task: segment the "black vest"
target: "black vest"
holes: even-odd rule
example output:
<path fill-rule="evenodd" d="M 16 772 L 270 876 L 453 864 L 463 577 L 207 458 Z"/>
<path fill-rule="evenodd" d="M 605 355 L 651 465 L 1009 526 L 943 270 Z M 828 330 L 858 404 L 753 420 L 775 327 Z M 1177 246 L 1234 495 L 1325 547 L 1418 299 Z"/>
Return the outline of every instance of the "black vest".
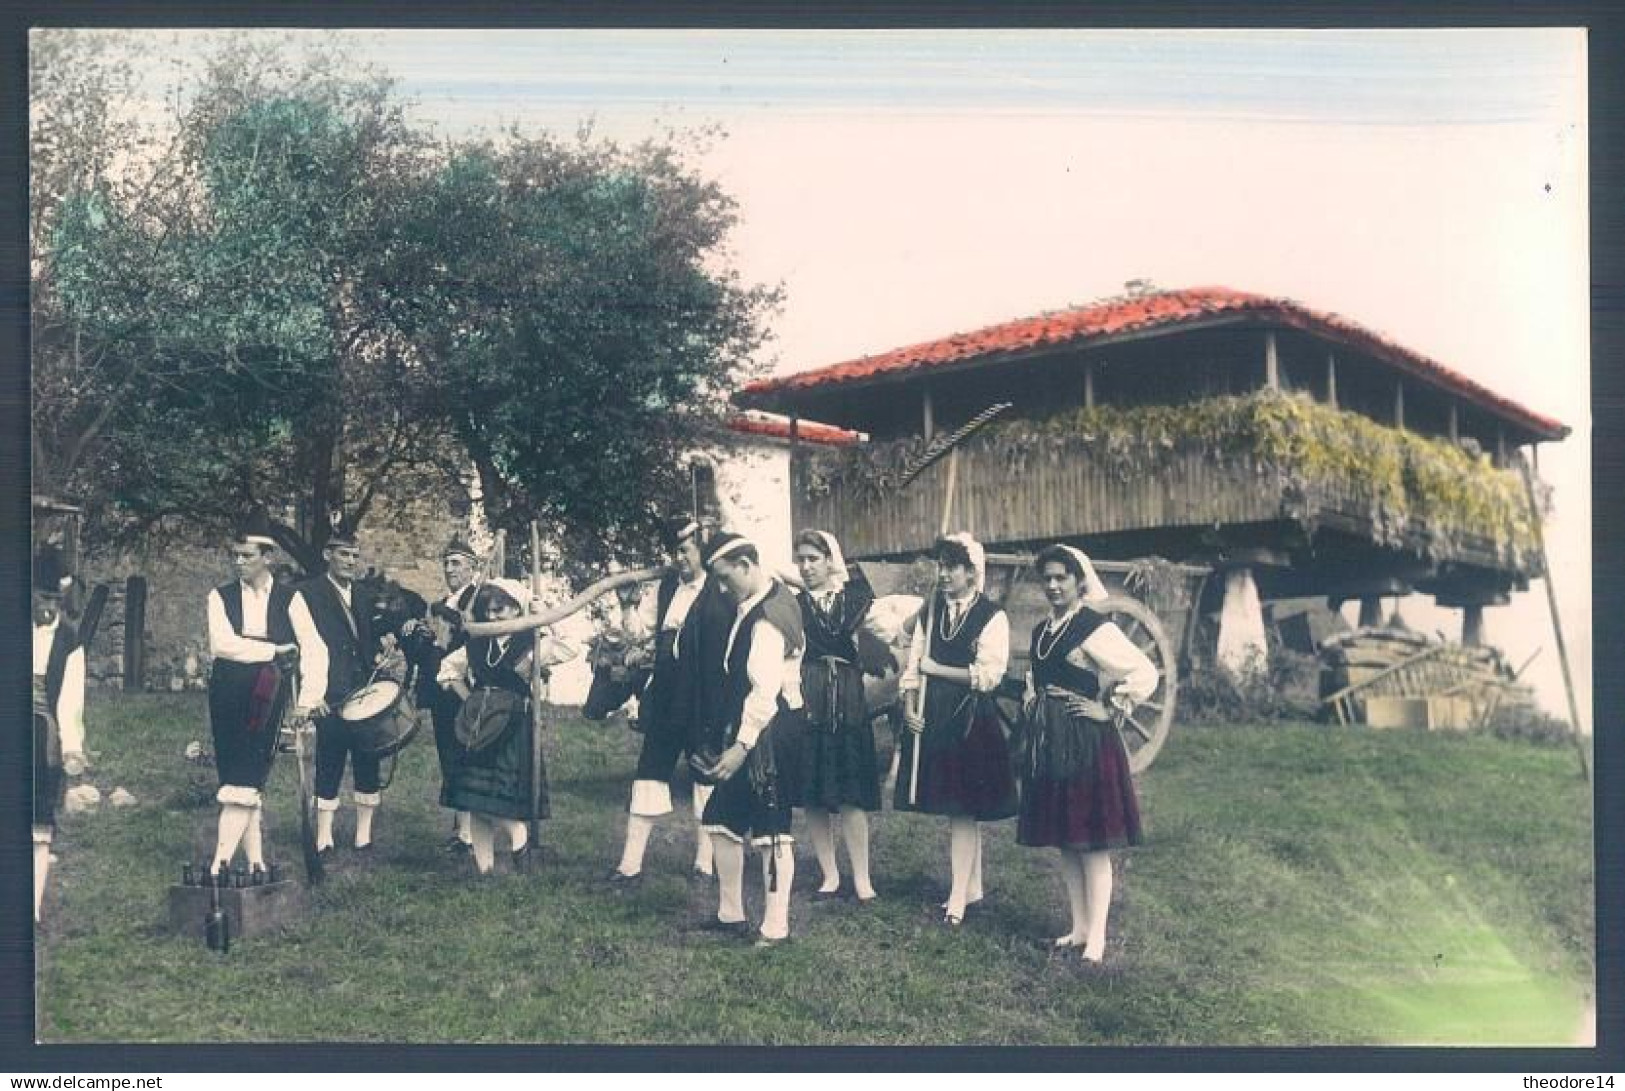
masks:
<path fill-rule="evenodd" d="M 948 614 L 948 606 L 945 596 L 938 592 L 934 599 L 931 610 L 921 621 L 931 625 L 928 648 L 930 657 L 940 665 L 958 668 L 968 668 L 975 660 L 976 642 L 986 625 L 1000 612 L 1000 608 L 980 593 L 975 596 L 951 637 L 945 636 Z"/>
<path fill-rule="evenodd" d="M 1030 663 L 1035 688 L 1041 689 L 1049 685 L 1059 686 L 1091 699 L 1098 697 L 1100 690 L 1099 676 L 1096 670 L 1081 668 L 1067 661 L 1067 656 L 1108 621 L 1105 617 L 1085 606 L 1080 608 L 1053 645 L 1049 646 L 1045 633 L 1046 623 L 1041 623 L 1034 628 L 1030 648 Z M 1045 654 L 1040 656 L 1041 645 Z"/>
<path fill-rule="evenodd" d="M 48 704 L 52 717 L 56 715 L 68 658 L 80 647 L 77 631 L 72 625 L 59 618 L 46 665 L 45 682 Z"/>
<path fill-rule="evenodd" d="M 808 660 L 832 656 L 856 663 L 858 659 L 856 634 L 873 600 L 873 593 L 867 586 L 849 582 L 838 593 L 828 614 L 817 606 L 811 591 L 804 591 L 796 596 L 800 604 L 806 643 L 806 656 Z"/>
<path fill-rule="evenodd" d="M 805 647 L 805 637 L 800 608 L 792 595 L 775 580 L 769 593 L 740 620 L 734 644 L 726 660 L 725 703 L 726 720 L 730 741 L 737 730 L 751 686 L 747 668 L 757 622 L 765 620 L 782 634 L 787 653 L 793 653 Z"/>
<path fill-rule="evenodd" d="M 289 616 L 289 606 L 292 600 L 293 588 L 279 581 L 273 581 L 270 593 L 266 621 L 267 633 L 262 639 L 278 645 L 294 643 L 295 636 Z M 229 623 L 237 636 L 245 636 L 242 603 L 243 597 L 241 580 L 234 580 L 217 588 Z"/>
<path fill-rule="evenodd" d="M 370 673 L 375 647 L 364 610 L 348 611 L 331 580 L 325 574 L 303 582 L 297 589 L 304 598 L 318 633 L 327 649 L 329 660 L 327 686 L 322 700 L 335 707 L 365 682 Z M 352 603 L 362 598 L 359 588 L 351 582 Z M 346 619 L 347 613 L 354 620 L 355 630 Z"/>

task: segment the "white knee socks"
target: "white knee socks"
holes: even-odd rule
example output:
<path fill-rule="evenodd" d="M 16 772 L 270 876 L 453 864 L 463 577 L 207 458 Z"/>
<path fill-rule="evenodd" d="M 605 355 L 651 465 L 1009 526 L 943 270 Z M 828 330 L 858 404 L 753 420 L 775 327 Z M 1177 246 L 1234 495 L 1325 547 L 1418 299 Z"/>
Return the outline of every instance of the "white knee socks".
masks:
<path fill-rule="evenodd" d="M 846 807 L 841 810 L 842 828 L 852 869 L 856 896 L 861 900 L 867 900 L 875 896 L 870 870 L 869 822 L 866 812 L 857 807 Z"/>
<path fill-rule="evenodd" d="M 252 808 L 230 803 L 221 803 L 217 829 L 217 844 L 211 867 L 211 872 L 217 872 L 224 866 L 229 865 L 254 815 Z"/>
<path fill-rule="evenodd" d="M 478 873 L 486 876 L 491 873 L 494 862 L 493 829 L 490 819 L 483 815 L 471 815 L 470 828 L 472 854 Z"/>
<path fill-rule="evenodd" d="M 529 828 L 526 822 L 515 819 L 497 819 L 498 823 L 506 832 L 511 850 L 517 852 L 525 848 L 529 842 Z"/>
<path fill-rule="evenodd" d="M 1088 927 L 1083 956 L 1086 960 L 1097 961 L 1103 959 L 1107 924 L 1113 885 L 1112 859 L 1107 851 L 1081 853 L 1081 861 L 1087 905 Z"/>
<path fill-rule="evenodd" d="M 329 800 L 318 797 L 316 804 L 316 820 L 315 839 L 317 851 L 334 848 L 333 828 L 334 819 L 338 806 L 338 799 Z"/>
<path fill-rule="evenodd" d="M 974 819 L 956 816 L 950 818 L 950 845 L 951 889 L 945 911 L 948 916 L 962 919 L 969 899 L 968 890 L 974 865 L 979 834 L 978 826 Z"/>
<path fill-rule="evenodd" d="M 244 832 L 242 844 L 250 871 L 255 868 L 266 869 L 263 851 L 263 805 L 258 805 L 251 809 L 251 815 Z"/>
<path fill-rule="evenodd" d="M 712 838 L 702 826 L 697 829 L 696 851 L 693 865 L 695 869 L 707 875 L 713 874 L 714 868 Z M 694 784 L 692 788 L 692 804 L 696 823 L 702 822 L 705 807 L 713 791 L 713 786 Z"/>
<path fill-rule="evenodd" d="M 357 849 L 364 848 L 370 845 L 372 841 L 372 830 L 373 818 L 378 806 L 377 802 L 363 802 L 358 792 L 356 803 L 356 823 L 354 845 Z"/>
<path fill-rule="evenodd" d="M 1062 847 L 1058 855 L 1059 868 L 1067 900 L 1070 917 L 1069 931 L 1054 942 L 1057 947 L 1081 946 L 1085 943 L 1088 929 L 1087 905 L 1083 867 L 1080 854 Z"/>
<path fill-rule="evenodd" d="M 41 907 L 50 861 L 51 847 L 49 841 L 43 841 L 36 838 L 33 843 L 34 905 L 34 920 L 37 925 L 41 918 Z"/>
<path fill-rule="evenodd" d="M 808 808 L 805 813 L 807 827 L 822 874 L 819 893 L 831 893 L 839 889 L 840 881 L 834 837 L 830 813 L 822 808 Z"/>
<path fill-rule="evenodd" d="M 788 936 L 790 895 L 794 872 L 794 844 L 787 839 L 780 839 L 777 843 L 762 846 L 759 851 L 762 857 L 765 906 L 761 935 L 770 939 L 782 939 Z"/>
<path fill-rule="evenodd" d="M 635 814 L 628 815 L 623 853 L 617 869 L 622 874 L 631 876 L 640 874 L 647 844 L 656 820 L 652 818 Z M 701 838 L 706 836 L 702 829 Z"/>
<path fill-rule="evenodd" d="M 722 834 L 712 833 L 710 837 L 719 889 L 718 920 L 726 922 L 737 922 L 745 920 L 743 890 L 744 844 Z"/>

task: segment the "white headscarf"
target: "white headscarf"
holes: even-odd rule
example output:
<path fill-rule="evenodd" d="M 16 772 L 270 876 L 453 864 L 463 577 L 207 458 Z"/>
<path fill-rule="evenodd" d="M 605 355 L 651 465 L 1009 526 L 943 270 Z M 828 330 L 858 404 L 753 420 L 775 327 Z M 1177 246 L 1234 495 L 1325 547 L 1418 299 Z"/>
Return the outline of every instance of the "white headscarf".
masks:
<path fill-rule="evenodd" d="M 978 594 L 984 590 L 986 581 L 986 560 L 984 547 L 966 532 L 959 532 L 954 534 L 946 535 L 944 540 L 955 542 L 963 546 L 971 562 L 975 575 L 974 589 Z"/>
<path fill-rule="evenodd" d="M 485 585 L 493 587 L 501 591 L 514 600 L 519 606 L 522 613 L 528 612 L 533 597 L 531 590 L 528 585 L 520 581 L 508 578 L 497 578 L 484 581 Z"/>
<path fill-rule="evenodd" d="M 1080 550 L 1070 545 L 1060 544 L 1059 548 L 1065 551 L 1077 561 L 1083 573 L 1083 586 L 1081 594 L 1082 601 L 1086 603 L 1098 603 L 1108 598 L 1109 594 L 1088 556 Z"/>
<path fill-rule="evenodd" d="M 815 530 L 810 532 L 814 536 L 824 545 L 830 561 L 830 571 L 825 589 L 826 592 L 836 592 L 842 589 L 848 580 L 847 567 L 841 547 L 833 535 L 824 531 Z"/>

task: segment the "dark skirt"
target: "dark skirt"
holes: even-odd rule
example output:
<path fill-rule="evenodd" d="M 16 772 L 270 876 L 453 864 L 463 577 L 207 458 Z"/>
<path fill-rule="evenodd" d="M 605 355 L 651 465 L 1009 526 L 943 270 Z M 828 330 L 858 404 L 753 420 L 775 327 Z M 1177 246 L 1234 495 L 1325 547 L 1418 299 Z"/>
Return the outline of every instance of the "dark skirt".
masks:
<path fill-rule="evenodd" d="M 35 826 L 54 827 L 56 812 L 65 792 L 65 777 L 61 761 L 60 740 L 54 719 L 36 712 L 33 717 L 33 746 L 34 758 L 32 822 Z"/>
<path fill-rule="evenodd" d="M 1096 851 L 1142 844 L 1142 826 L 1126 748 L 1114 724 L 1071 716 L 1059 698 L 1043 697 L 1033 719 L 1025 725 L 1026 744 L 1022 749 L 1021 801 L 1016 840 L 1024 846 Z"/>
<path fill-rule="evenodd" d="M 238 786 L 260 790 L 266 783 L 275 753 L 278 733 L 293 689 L 281 671 L 271 663 L 246 664 L 217 658 L 211 668 L 208 690 L 210 726 L 219 781 L 224 786 Z"/>
<path fill-rule="evenodd" d="M 926 688 L 925 731 L 920 736 L 904 731 L 894 802 L 894 809 L 991 821 L 1005 819 L 1017 814 L 1018 804 L 1008 745 L 990 695 L 974 694 L 968 686 L 931 677 Z M 910 802 L 915 747 L 919 747 L 919 785 Z"/>
<path fill-rule="evenodd" d="M 868 716 L 861 669 L 854 664 L 820 659 L 803 664 L 803 692 L 806 703 L 806 719 L 798 741 L 798 774 L 794 779 L 794 806 L 833 810 L 854 806 L 870 812 L 881 810 L 880 778 L 872 728 Z"/>
<path fill-rule="evenodd" d="M 471 751 L 454 741 L 450 764 L 445 772 L 444 805 L 456 809 L 498 817 L 527 821 L 551 817 L 545 759 L 534 747 L 534 731 L 527 701 L 514 715 L 501 735 L 483 748 Z M 532 783 L 533 775 L 537 777 L 534 793 Z"/>

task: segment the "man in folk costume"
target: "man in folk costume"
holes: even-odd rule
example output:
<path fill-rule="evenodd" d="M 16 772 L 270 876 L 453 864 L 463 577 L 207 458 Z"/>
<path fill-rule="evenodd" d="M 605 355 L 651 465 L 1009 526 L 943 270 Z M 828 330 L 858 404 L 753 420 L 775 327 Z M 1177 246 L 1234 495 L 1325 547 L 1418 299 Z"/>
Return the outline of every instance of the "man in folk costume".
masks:
<path fill-rule="evenodd" d="M 800 686 L 800 662 L 805 644 L 801 610 L 793 595 L 762 567 L 757 547 L 743 536 L 723 533 L 709 544 L 705 567 L 736 602 L 735 618 L 723 651 L 725 682 L 720 735 L 725 746 L 711 763 L 698 768 L 701 775 L 717 784 L 702 817 L 712 839 L 719 890 L 719 914 L 705 927 L 744 936 L 750 934 L 743 901 L 744 842 L 748 836 L 762 855 L 767 905 L 756 946 L 768 948 L 788 938 L 790 893 L 794 872 L 790 801 L 780 785 L 774 746 L 796 731 L 804 714 Z"/>
<path fill-rule="evenodd" d="M 468 615 L 481 581 L 479 557 L 469 545 L 459 538 L 453 538 L 443 550 L 442 563 L 448 594 L 431 608 L 431 622 L 436 634 L 435 650 L 420 667 L 418 675 L 418 705 L 430 710 L 434 727 L 435 741 L 443 782 L 456 757 L 455 721 L 462 702 L 455 690 L 440 686 L 436 679 L 443 659 L 465 644 L 466 637 L 461 628 L 461 620 Z M 468 811 L 455 810 L 453 832 L 445 846 L 448 852 L 467 852 L 471 846 L 470 815 Z M 442 802 L 445 806 L 445 791 L 442 787 Z"/>
<path fill-rule="evenodd" d="M 33 747 L 34 755 L 32 836 L 34 871 L 34 919 L 39 923 L 55 828 L 55 812 L 63 792 L 65 776 L 78 776 L 85 770 L 83 713 L 85 685 L 85 654 L 74 627 L 62 618 L 62 597 L 69 580 L 63 572 L 60 555 L 54 547 L 45 546 L 35 555 L 33 567 Z"/>
<path fill-rule="evenodd" d="M 326 571 L 298 585 L 289 612 L 300 654 L 301 665 L 296 717 L 313 719 L 316 726 L 315 782 L 317 852 L 333 851 L 333 823 L 346 764 L 352 765 L 356 821 L 354 847 L 363 851 L 371 849 L 373 816 L 381 801 L 381 770 L 378 755 L 356 747 L 352 727 L 339 716 L 339 709 L 348 696 L 367 683 L 377 650 L 368 622 L 368 612 L 358 598 L 355 581 L 362 571 L 362 559 L 353 525 L 338 520 L 323 550 Z"/>
<path fill-rule="evenodd" d="M 206 597 L 207 627 L 212 664 L 208 688 L 209 715 L 220 786 L 217 794 L 220 810 L 212 871 L 227 867 L 241 844 L 251 871 L 264 871 L 262 790 L 269 774 L 282 719 L 293 690 L 293 669 L 299 652 L 289 614 L 293 586 L 274 579 L 269 566 L 275 543 L 263 514 L 257 513 L 245 520 L 230 539 L 231 562 L 238 578 L 211 590 Z"/>
<path fill-rule="evenodd" d="M 624 885 L 640 879 L 647 842 L 657 820 L 673 811 L 670 786 L 674 768 L 683 754 L 696 752 L 694 741 L 719 714 L 723 684 L 723 658 L 720 651 L 734 622 L 734 609 L 715 580 L 708 579 L 702 561 L 702 529 L 696 521 L 681 515 L 667 521 L 666 536 L 675 567 L 664 576 L 653 599 L 645 595 L 640 613 L 629 613 L 625 625 L 629 638 L 638 640 L 654 633 L 655 655 L 652 675 L 639 703 L 639 722 L 643 738 L 633 786 L 622 858 L 606 878 L 612 885 Z M 712 839 L 702 826 L 698 830 L 693 872 L 707 877 L 713 873 Z M 698 823 L 713 789 L 695 782 L 691 804 Z"/>

